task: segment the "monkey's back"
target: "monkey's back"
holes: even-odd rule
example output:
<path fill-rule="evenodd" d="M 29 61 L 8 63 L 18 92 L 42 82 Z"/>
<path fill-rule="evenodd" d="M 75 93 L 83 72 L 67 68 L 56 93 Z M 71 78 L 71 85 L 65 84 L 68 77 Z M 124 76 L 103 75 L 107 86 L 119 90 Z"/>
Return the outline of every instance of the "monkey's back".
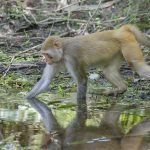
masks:
<path fill-rule="evenodd" d="M 120 43 L 114 36 L 114 31 L 110 30 L 109 31 L 99 32 L 98 32 L 83 36 L 79 36 L 69 39 L 69 41 L 67 43 L 67 49 L 71 51 L 74 51 L 74 57 L 75 57 L 80 60 L 79 61 L 80 63 L 85 65 L 87 66 L 91 65 L 100 64 L 102 65 L 110 62 L 107 60 L 111 60 L 114 56 L 115 55 L 119 53 L 121 54 L 120 51 Z M 79 59 L 82 58 L 81 60 Z"/>

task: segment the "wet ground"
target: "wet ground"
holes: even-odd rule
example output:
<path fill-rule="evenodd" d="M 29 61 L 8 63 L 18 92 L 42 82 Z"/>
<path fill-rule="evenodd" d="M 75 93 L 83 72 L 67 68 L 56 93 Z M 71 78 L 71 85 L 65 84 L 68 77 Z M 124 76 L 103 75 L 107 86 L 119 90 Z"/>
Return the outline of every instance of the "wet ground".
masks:
<path fill-rule="evenodd" d="M 75 94 L 68 94 L 65 98 L 56 94 L 43 94 L 43 96 L 39 96 L 39 99 L 45 103 L 40 103 L 40 106 L 43 107 L 43 113 L 44 119 L 42 119 L 38 112 L 33 109 L 27 102 L 24 97 L 26 93 L 5 89 L 1 89 L 0 92 L 1 96 L 0 103 L 0 149 L 3 150 L 149 150 L 150 148 L 150 102 L 145 100 L 141 105 L 136 105 L 136 101 L 133 103 L 129 103 L 127 99 L 125 102 L 120 102 L 114 97 L 104 97 L 92 95 L 88 95 L 87 101 L 87 105 L 88 111 L 85 111 L 85 106 L 81 107 L 76 107 Z M 43 121 L 46 125 L 46 130 L 43 123 Z M 46 108 L 45 105 L 49 107 L 49 109 Z M 51 131 L 50 134 L 47 130 Z"/>

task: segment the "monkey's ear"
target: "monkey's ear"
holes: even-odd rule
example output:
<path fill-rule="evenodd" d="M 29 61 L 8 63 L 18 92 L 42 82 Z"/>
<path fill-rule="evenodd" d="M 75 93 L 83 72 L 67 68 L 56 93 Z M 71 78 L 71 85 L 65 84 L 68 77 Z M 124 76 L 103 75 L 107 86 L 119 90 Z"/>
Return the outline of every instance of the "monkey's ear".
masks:
<path fill-rule="evenodd" d="M 54 40 L 53 45 L 55 48 L 61 48 L 61 42 L 58 40 Z"/>

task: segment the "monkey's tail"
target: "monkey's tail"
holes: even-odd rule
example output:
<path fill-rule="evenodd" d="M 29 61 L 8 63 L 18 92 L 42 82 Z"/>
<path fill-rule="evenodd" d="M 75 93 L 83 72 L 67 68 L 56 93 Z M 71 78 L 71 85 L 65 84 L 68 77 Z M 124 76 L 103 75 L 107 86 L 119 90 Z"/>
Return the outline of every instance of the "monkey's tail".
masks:
<path fill-rule="evenodd" d="M 141 44 L 145 46 L 150 47 L 150 40 L 147 36 L 146 38 L 146 35 L 139 30 L 138 27 L 137 27 L 133 25 L 129 25 L 131 24 L 127 25 L 126 24 L 126 28 L 128 28 L 128 30 L 132 32 L 134 35 L 137 41 Z"/>
<path fill-rule="evenodd" d="M 131 35 L 129 41 L 125 44 L 124 45 L 122 48 L 122 52 L 125 59 L 131 67 L 133 67 L 136 72 L 141 76 L 145 78 L 150 79 L 150 66 L 147 65 L 144 58 L 143 54 L 139 46 L 136 42 L 133 42 L 134 41 L 134 37 L 133 39 Z M 127 26 L 123 26 L 123 30 L 126 30 L 128 32 L 132 32 L 135 37 L 135 41 L 136 40 L 140 43 L 146 46 L 150 47 L 150 40 L 148 40 L 144 34 L 136 27 L 132 25 L 125 25 Z M 130 43 L 130 39 L 132 39 L 132 43 L 131 41 Z"/>
<path fill-rule="evenodd" d="M 129 65 L 131 67 L 142 77 L 149 79 L 150 79 L 150 66 L 146 63 L 143 55 L 142 52 L 139 47 L 136 46 L 138 45 L 129 45 L 125 47 L 122 50 L 123 55 L 125 59 Z"/>

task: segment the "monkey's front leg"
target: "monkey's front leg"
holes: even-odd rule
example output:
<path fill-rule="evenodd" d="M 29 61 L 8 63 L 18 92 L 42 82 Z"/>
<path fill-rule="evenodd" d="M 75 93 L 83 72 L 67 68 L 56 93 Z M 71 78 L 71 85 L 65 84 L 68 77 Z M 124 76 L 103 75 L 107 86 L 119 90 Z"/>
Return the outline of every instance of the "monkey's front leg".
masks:
<path fill-rule="evenodd" d="M 56 73 L 58 71 L 59 67 L 60 64 L 56 64 L 50 65 L 48 63 L 44 69 L 43 74 L 40 80 L 39 80 L 28 94 L 27 99 L 31 99 L 37 95 L 47 90 L 50 83 L 52 79 Z"/>
<path fill-rule="evenodd" d="M 27 97 L 27 99 L 31 106 L 37 110 L 41 115 L 46 128 L 49 132 L 55 129 L 56 129 L 57 125 L 57 121 L 56 120 L 53 116 L 52 112 L 51 111 L 46 104 L 37 99 L 35 96 L 43 92 L 47 89 L 48 89 L 48 87 L 52 79 L 60 67 L 59 68 L 60 64 L 56 64 L 50 65 L 47 64 L 45 68 L 44 69 L 43 74 L 41 78 L 35 85 L 31 91 L 29 93 Z"/>
<path fill-rule="evenodd" d="M 73 78 L 77 83 L 77 105 L 78 109 L 76 110 L 81 110 L 86 112 L 87 111 L 86 100 L 87 84 L 87 80 L 86 73 L 83 66 L 74 60 L 70 58 L 69 57 L 65 64 L 67 68 L 67 69 L 71 74 L 71 75 Z M 78 113 L 80 113 L 79 111 Z"/>

